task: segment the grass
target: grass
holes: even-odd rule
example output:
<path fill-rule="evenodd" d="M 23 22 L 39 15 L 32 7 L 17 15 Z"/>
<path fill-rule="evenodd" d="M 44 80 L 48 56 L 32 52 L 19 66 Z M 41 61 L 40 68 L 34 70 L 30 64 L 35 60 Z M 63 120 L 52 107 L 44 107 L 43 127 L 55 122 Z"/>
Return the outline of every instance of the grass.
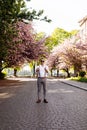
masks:
<path fill-rule="evenodd" d="M 87 77 L 83 77 L 77 76 L 79 77 L 72 77 L 69 79 L 76 81 L 82 82 L 86 82 L 87 84 Z"/>

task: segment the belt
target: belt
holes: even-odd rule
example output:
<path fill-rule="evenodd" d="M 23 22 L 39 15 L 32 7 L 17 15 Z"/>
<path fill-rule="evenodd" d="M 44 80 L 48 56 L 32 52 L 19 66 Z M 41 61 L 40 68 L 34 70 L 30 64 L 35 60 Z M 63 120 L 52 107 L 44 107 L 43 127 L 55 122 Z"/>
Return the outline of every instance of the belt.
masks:
<path fill-rule="evenodd" d="M 42 79 L 47 77 L 39 77 L 37 78 L 42 78 Z"/>

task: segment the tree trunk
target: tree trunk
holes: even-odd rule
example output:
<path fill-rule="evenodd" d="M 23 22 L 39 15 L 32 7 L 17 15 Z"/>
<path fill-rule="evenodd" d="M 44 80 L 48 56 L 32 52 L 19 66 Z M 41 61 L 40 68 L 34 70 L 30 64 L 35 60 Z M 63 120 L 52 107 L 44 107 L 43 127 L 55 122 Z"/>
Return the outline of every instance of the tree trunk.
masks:
<path fill-rule="evenodd" d="M 53 76 L 52 72 L 52 68 L 51 71 L 51 76 Z"/>
<path fill-rule="evenodd" d="M 67 73 L 67 77 L 70 78 L 70 74 L 68 70 Z"/>
<path fill-rule="evenodd" d="M 18 69 L 14 68 L 14 76 L 17 77 L 17 70 Z"/>
<path fill-rule="evenodd" d="M 0 61 L 0 79 L 2 79 L 2 72 L 3 68 L 2 65 L 2 61 Z"/>
<path fill-rule="evenodd" d="M 3 70 L 2 65 L 2 61 L 0 61 L 0 76 L 2 71 Z"/>
<path fill-rule="evenodd" d="M 74 76 L 77 77 L 78 76 L 78 72 L 75 66 L 74 67 Z"/>
<path fill-rule="evenodd" d="M 59 70 L 57 70 L 57 77 L 59 77 Z"/>
<path fill-rule="evenodd" d="M 35 78 L 35 63 L 33 63 L 33 75 Z"/>
<path fill-rule="evenodd" d="M 67 76 L 69 79 L 70 77 L 70 75 L 68 67 L 66 70 Z"/>

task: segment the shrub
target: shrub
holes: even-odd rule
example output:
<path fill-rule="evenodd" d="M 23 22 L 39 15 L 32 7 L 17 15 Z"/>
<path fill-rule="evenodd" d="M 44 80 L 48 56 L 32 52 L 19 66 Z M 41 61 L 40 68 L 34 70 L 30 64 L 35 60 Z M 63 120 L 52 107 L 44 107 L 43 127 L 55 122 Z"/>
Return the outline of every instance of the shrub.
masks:
<path fill-rule="evenodd" d="M 80 71 L 79 74 L 79 76 L 84 77 L 86 74 L 86 72 L 84 71 Z"/>
<path fill-rule="evenodd" d="M 0 79 L 4 79 L 6 77 L 6 73 L 5 72 L 1 72 L 0 77 Z"/>

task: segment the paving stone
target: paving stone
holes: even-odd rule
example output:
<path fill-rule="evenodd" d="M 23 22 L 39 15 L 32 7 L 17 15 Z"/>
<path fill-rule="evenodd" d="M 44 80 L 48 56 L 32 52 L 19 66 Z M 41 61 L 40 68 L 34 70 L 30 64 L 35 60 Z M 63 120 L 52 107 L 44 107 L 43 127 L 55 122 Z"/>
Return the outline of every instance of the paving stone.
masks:
<path fill-rule="evenodd" d="M 19 82 L 15 84 L 16 83 L 10 85 L 10 87 L 6 87 L 9 86 L 6 84 L 1 86 L 3 86 L 4 87 L 0 87 L 0 130 L 87 130 L 87 91 L 81 90 L 79 89 L 66 84 L 62 83 L 56 79 L 50 80 L 49 78 L 47 81 L 47 96 L 48 104 L 44 104 L 42 101 L 40 104 L 36 104 L 37 96 L 36 79 L 21 79 L 23 80 L 20 79 L 21 84 Z M 43 91 L 42 93 L 42 99 L 43 97 Z"/>

